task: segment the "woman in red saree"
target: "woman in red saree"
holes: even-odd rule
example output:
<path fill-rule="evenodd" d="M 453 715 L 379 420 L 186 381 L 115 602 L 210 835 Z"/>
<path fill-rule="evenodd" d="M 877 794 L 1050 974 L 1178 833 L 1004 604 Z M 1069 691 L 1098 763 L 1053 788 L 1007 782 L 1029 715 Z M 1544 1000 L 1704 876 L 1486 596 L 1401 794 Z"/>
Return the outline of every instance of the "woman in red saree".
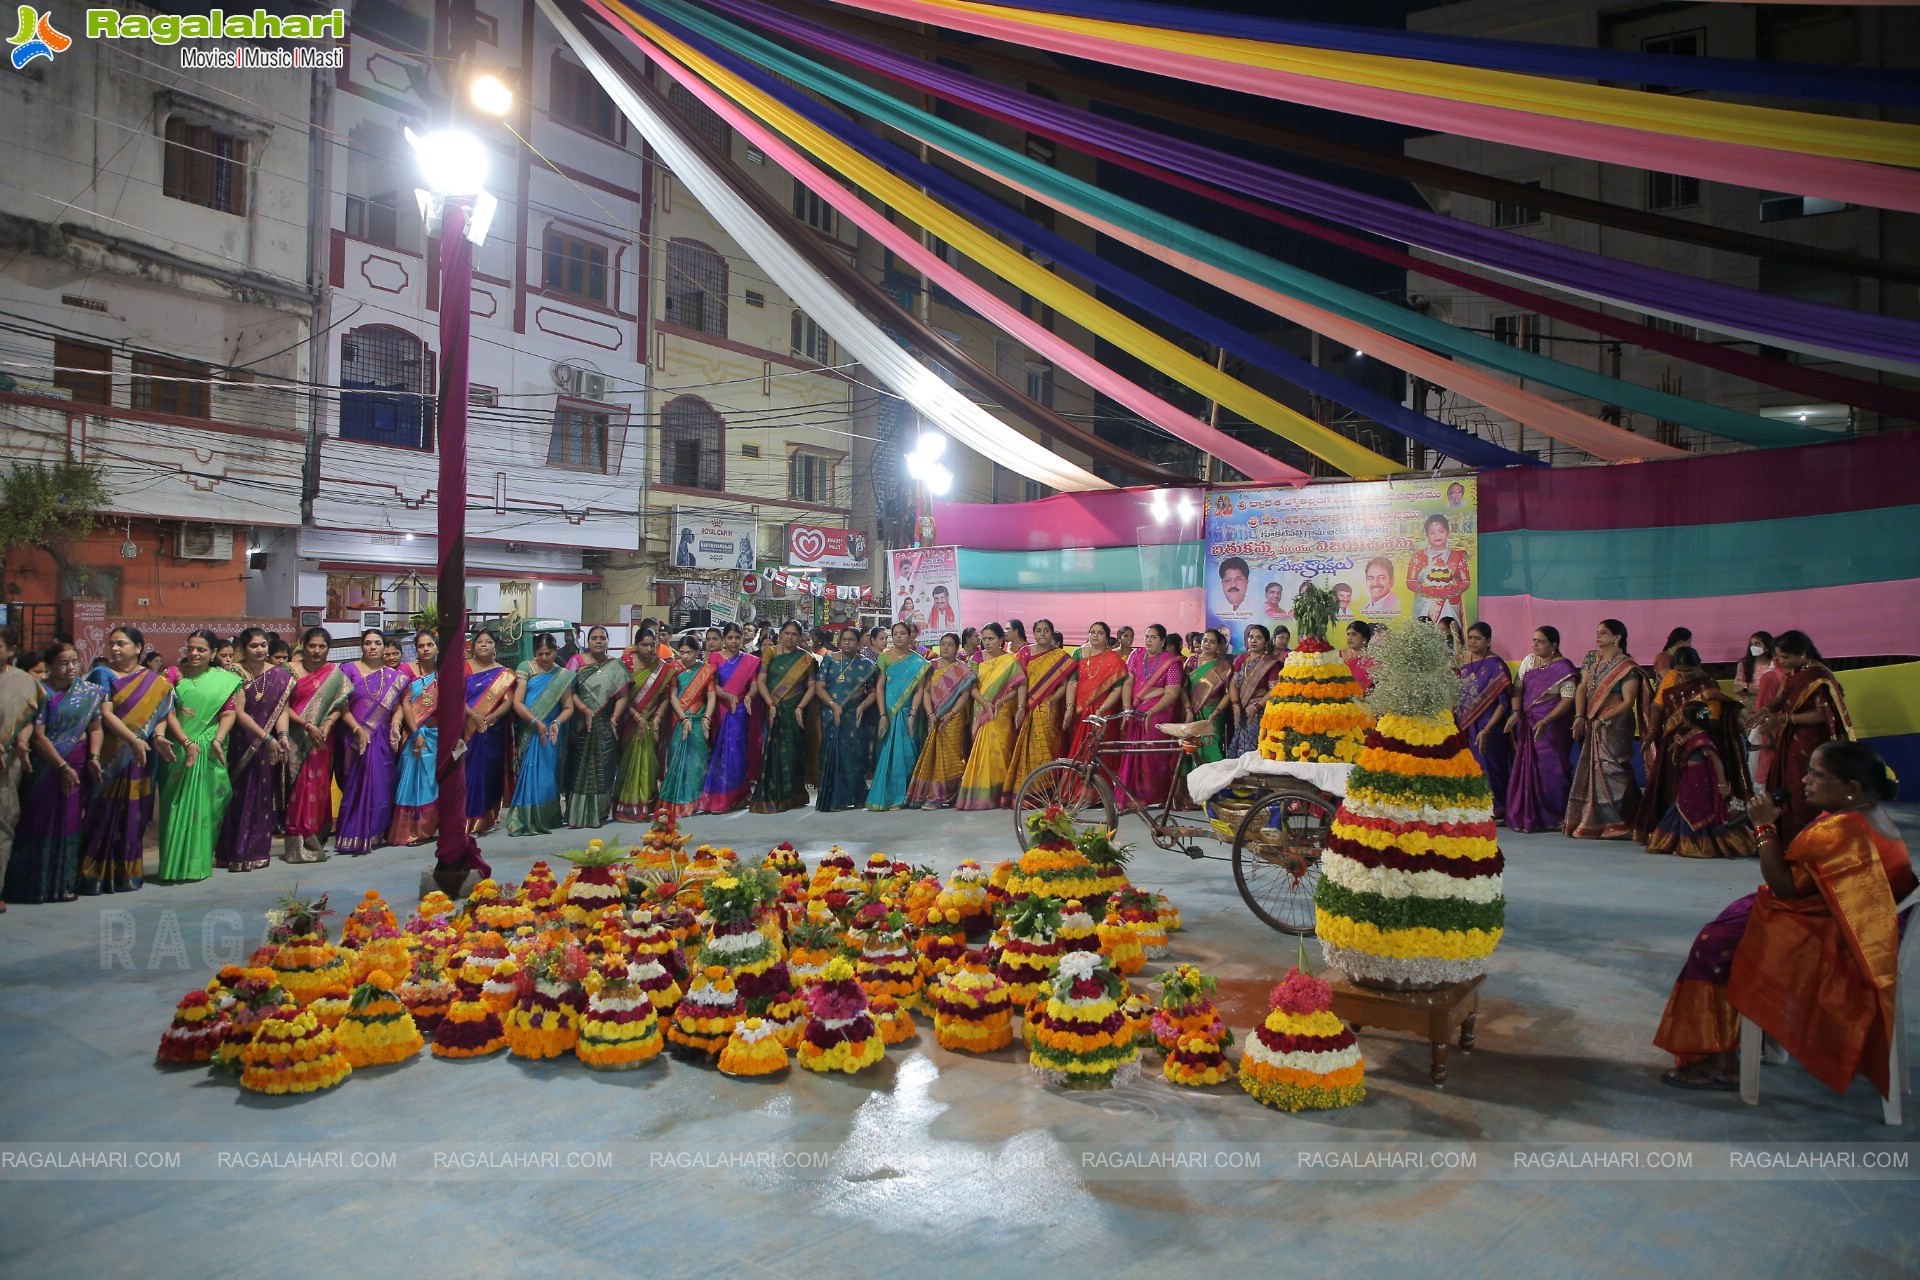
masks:
<path fill-rule="evenodd" d="M 1627 631 L 1624 623 L 1608 618 L 1596 630 L 1596 648 L 1586 656 L 1575 691 L 1573 735 L 1583 746 L 1574 770 L 1562 831 L 1570 837 L 1586 839 L 1624 839 L 1631 835 L 1641 795 L 1630 764 L 1636 713 L 1648 697 L 1646 676 L 1627 651 Z"/>
<path fill-rule="evenodd" d="M 1105 622 L 1096 621 L 1090 625 L 1087 643 L 1079 651 L 1072 696 L 1072 730 L 1067 756 L 1078 756 L 1089 731 L 1088 718 L 1097 715 L 1108 715 L 1123 708 L 1131 679 L 1125 658 L 1111 648 L 1112 632 Z"/>
<path fill-rule="evenodd" d="M 325 861 L 324 847 L 333 827 L 333 756 L 331 732 L 345 705 L 351 689 L 339 667 L 328 660 L 330 634 L 317 625 L 302 634 L 300 655 L 290 666 L 295 682 L 289 705 L 289 752 L 287 760 L 288 791 L 284 822 L 286 841 L 285 860 L 293 863 Z"/>
<path fill-rule="evenodd" d="M 1132 704 L 1142 717 L 1130 723 L 1130 737 L 1154 748 L 1163 748 L 1168 741 L 1159 726 L 1186 720 L 1186 681 L 1180 636 L 1168 634 L 1164 625 L 1152 624 L 1146 628 L 1142 660 L 1132 692 Z M 1127 755 L 1120 763 L 1116 801 L 1124 805 L 1136 803 L 1149 808 L 1162 804 L 1171 788 L 1180 755 L 1161 749 Z"/>
<path fill-rule="evenodd" d="M 1650 714 L 1641 734 L 1647 782 L 1635 819 L 1634 839 L 1647 845 L 1654 831 L 1674 807 L 1683 782 L 1697 765 L 1698 750 L 1685 744 L 1702 730 L 1711 736 L 1713 751 L 1733 796 L 1744 800 L 1752 792 L 1745 770 L 1744 745 L 1740 730 L 1739 704 L 1722 692 L 1717 682 L 1703 670 L 1697 650 L 1683 643 L 1670 655 L 1672 663 L 1652 698 Z M 1695 725 L 1692 711 L 1697 703 L 1706 707 L 1709 721 L 1704 727 Z M 1693 788 L 1697 797 L 1701 787 L 1697 779 Z"/>
<path fill-rule="evenodd" d="M 1802 783 L 1814 752 L 1827 742 L 1851 740 L 1853 736 L 1845 699 L 1837 678 L 1824 664 L 1812 641 L 1802 631 L 1790 630 L 1775 640 L 1775 663 L 1783 674 L 1779 691 L 1762 708 L 1764 723 L 1775 744 L 1765 789 L 1786 795 L 1779 822 L 1782 838 L 1790 842 L 1817 812 L 1805 797 Z"/>
<path fill-rule="evenodd" d="M 1817 816 L 1790 842 L 1776 828 L 1780 811 L 1765 794 L 1756 795 L 1748 808 L 1757 825 L 1763 888 L 1733 904 L 1700 932 L 1674 987 L 1653 1043 L 1675 1056 L 1678 1065 L 1661 1078 L 1677 1088 L 1736 1089 L 1740 1016 L 1757 1023 L 1814 1077 L 1839 1092 L 1857 1075 L 1867 1076 L 1883 1097 L 1906 1082 L 1888 1079 L 1890 1035 L 1905 1033 L 1893 1025 L 1892 1008 L 1900 930 L 1894 906 L 1917 887 L 1910 857 L 1882 803 L 1895 797 L 1898 787 L 1877 754 L 1860 743 L 1834 742 L 1814 749 L 1802 780 L 1803 798 Z"/>

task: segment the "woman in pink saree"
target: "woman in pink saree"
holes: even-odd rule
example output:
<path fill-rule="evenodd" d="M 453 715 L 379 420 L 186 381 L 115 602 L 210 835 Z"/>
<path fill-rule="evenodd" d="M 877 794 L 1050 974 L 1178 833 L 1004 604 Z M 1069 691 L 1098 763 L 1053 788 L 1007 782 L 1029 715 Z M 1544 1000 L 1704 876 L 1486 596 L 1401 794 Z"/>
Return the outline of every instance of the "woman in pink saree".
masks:
<path fill-rule="evenodd" d="M 1147 626 L 1132 687 L 1132 707 L 1142 715 L 1128 723 L 1128 737 L 1158 749 L 1170 741 L 1159 727 L 1186 720 L 1186 682 L 1180 637 L 1158 623 Z M 1130 754 L 1122 760 L 1117 775 L 1119 804 L 1155 807 L 1164 801 L 1172 784 L 1180 757 L 1170 751 L 1156 750 L 1143 754 Z"/>
<path fill-rule="evenodd" d="M 324 846 L 333 829 L 333 773 L 332 730 L 346 704 L 350 688 L 339 667 L 328 660 L 331 638 L 325 628 L 311 627 L 302 635 L 300 656 L 289 666 L 296 680 L 289 706 L 289 753 L 287 763 L 288 794 L 284 822 L 287 847 L 284 860 L 295 863 L 325 860 Z"/>

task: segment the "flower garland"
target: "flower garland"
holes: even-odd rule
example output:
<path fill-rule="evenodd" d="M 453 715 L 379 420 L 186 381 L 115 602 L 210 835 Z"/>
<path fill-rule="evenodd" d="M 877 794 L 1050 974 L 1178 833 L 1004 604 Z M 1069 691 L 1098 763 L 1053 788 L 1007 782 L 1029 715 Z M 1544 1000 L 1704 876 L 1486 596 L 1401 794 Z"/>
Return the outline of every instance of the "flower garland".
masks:
<path fill-rule="evenodd" d="M 926 997 L 933 1014 L 936 1041 L 942 1048 L 973 1053 L 984 1053 L 1007 1047 L 1012 1040 L 1009 987 L 992 973 L 963 969 L 949 973 L 933 984 Z"/>
<path fill-rule="evenodd" d="M 741 1022 L 731 1033 L 717 1063 L 718 1069 L 724 1074 L 739 1077 L 758 1077 L 772 1075 L 789 1069 L 788 1053 L 774 1024 L 754 1016 Z"/>
<path fill-rule="evenodd" d="M 311 1011 L 304 1010 L 289 1017 L 273 1017 L 265 1020 L 240 1052 L 242 1088 L 272 1095 L 314 1092 L 340 1084 L 354 1069 L 335 1046 L 332 1034 L 318 1023 Z"/>
<path fill-rule="evenodd" d="M 1351 1106 L 1365 1099 L 1364 1064 L 1352 1032 L 1331 1011 L 1331 985 L 1294 967 L 1272 991 L 1268 1016 L 1250 1036 L 1238 1070 L 1244 1090 L 1267 1106 L 1290 1112 Z"/>
<path fill-rule="evenodd" d="M 333 1033 L 335 1043 L 344 1057 L 355 1069 L 400 1062 L 420 1052 L 424 1045 L 424 1040 L 410 1013 L 394 994 L 395 980 L 383 970 L 375 970 L 354 992 L 348 1003 L 347 1013 Z"/>

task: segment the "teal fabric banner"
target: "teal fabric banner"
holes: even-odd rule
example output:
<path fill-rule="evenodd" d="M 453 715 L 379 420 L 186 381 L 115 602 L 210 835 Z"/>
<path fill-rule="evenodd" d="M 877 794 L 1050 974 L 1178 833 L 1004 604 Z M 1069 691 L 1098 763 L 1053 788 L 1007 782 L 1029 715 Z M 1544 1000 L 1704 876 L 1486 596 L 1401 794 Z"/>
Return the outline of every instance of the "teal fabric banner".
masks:
<path fill-rule="evenodd" d="M 1027 552 L 959 550 L 960 585 L 963 589 L 1032 591 L 1127 592 L 1196 589 L 1201 585 L 1205 554 L 1205 543 L 1194 541 L 1163 545 L 1065 549 Z"/>

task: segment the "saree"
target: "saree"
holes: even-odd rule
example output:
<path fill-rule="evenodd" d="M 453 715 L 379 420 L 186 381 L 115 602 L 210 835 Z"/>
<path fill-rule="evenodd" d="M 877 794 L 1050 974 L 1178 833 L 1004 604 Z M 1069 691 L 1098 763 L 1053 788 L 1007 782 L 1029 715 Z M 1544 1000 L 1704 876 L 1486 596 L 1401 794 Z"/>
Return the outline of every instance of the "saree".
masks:
<path fill-rule="evenodd" d="M 177 749 L 174 761 L 162 761 L 158 773 L 159 858 L 157 880 L 174 883 L 202 880 L 212 873 L 215 839 L 231 797 L 231 783 L 225 759 L 216 757 L 214 746 L 221 716 L 243 681 L 236 674 L 214 666 L 194 677 L 182 676 L 175 667 L 168 672 L 174 683 L 175 715 L 181 730 L 196 749 L 195 761 L 189 766 L 184 749 Z"/>
<path fill-rule="evenodd" d="M 1261 721 L 1268 696 L 1284 664 L 1281 658 L 1270 656 L 1260 662 L 1245 659 L 1234 673 L 1228 697 L 1239 707 L 1239 719 L 1226 748 L 1226 755 L 1235 759 L 1258 750 Z"/>
<path fill-rule="evenodd" d="M 40 729 L 64 762 L 75 770 L 78 780 L 71 792 L 62 792 L 61 773 L 36 752 L 21 791 L 21 815 L 15 833 L 0 900 L 21 904 L 57 902 L 76 891 L 82 820 L 88 789 L 85 773 L 91 729 L 98 724 L 106 692 L 90 681 L 75 678 L 64 692 L 43 686 L 45 702 L 40 714 Z"/>
<path fill-rule="evenodd" d="M 1673 989 L 1653 1042 L 1683 1065 L 1738 1048 L 1740 1017 L 1750 1018 L 1782 1045 L 1811 1075 L 1836 1091 L 1844 1091 L 1854 1075 L 1865 1075 L 1885 1098 L 1890 1083 L 1887 1072 L 1899 930 L 1894 904 L 1914 890 L 1916 882 L 1908 850 L 1899 839 L 1879 833 L 1858 813 L 1819 815 L 1788 847 L 1784 857 L 1802 896 L 1784 900 L 1765 887 L 1733 903 L 1699 933 Z"/>
<path fill-rule="evenodd" d="M 1511 699 L 1512 681 L 1506 662 L 1497 656 L 1491 655 L 1465 663 L 1459 669 L 1464 685 L 1456 720 L 1466 737 L 1470 752 L 1486 776 L 1492 794 L 1495 821 L 1505 820 L 1506 796 L 1513 764 L 1513 740 L 1502 728 L 1486 732 Z"/>
<path fill-rule="evenodd" d="M 1010 772 L 1017 695 L 1026 681 L 1015 654 L 1003 653 L 998 657 L 982 661 L 976 668 L 976 697 L 988 704 L 985 709 L 975 714 L 972 728 L 973 742 L 961 780 L 955 808 L 961 810 L 982 810 L 1011 807 L 1012 799 Z"/>
<path fill-rule="evenodd" d="M 1128 738 L 1157 748 L 1169 741 L 1158 727 L 1185 719 L 1182 698 L 1177 694 L 1161 709 L 1152 705 L 1169 690 L 1181 690 L 1185 681 L 1180 657 L 1164 652 L 1152 658 L 1142 658 L 1132 695 L 1135 707 L 1142 710 L 1143 716 L 1128 721 Z M 1116 801 L 1123 806 L 1137 804 L 1147 807 L 1158 806 L 1168 795 L 1180 756 L 1164 750 L 1130 754 L 1121 760 L 1117 775 Z"/>
<path fill-rule="evenodd" d="M 766 665 L 767 684 L 774 706 L 766 736 L 764 757 L 760 774 L 752 790 L 751 811 L 758 813 L 777 813 L 807 805 L 807 726 L 798 708 L 815 675 L 818 664 L 812 653 L 797 649 L 789 654 L 776 654 Z"/>
<path fill-rule="evenodd" d="M 750 732 L 756 718 L 747 705 L 747 696 L 760 669 L 760 659 L 744 652 L 726 660 L 721 654 L 710 664 L 713 682 L 740 700 L 727 712 L 723 701 L 717 701 L 714 710 L 719 723 L 712 737 L 706 776 L 698 812 L 725 813 L 742 806 L 752 792 L 756 775 L 752 765 L 760 757 L 748 739 L 761 736 Z"/>
<path fill-rule="evenodd" d="M 868 792 L 868 774 L 873 758 L 877 718 L 854 710 L 868 697 L 880 672 L 876 662 L 860 654 L 845 659 L 835 654 L 821 660 L 820 677 L 832 702 L 843 709 L 837 718 L 822 712 L 817 809 L 823 813 L 863 807 Z"/>
<path fill-rule="evenodd" d="M 494 828 L 507 793 L 507 777 L 511 761 L 512 726 L 504 716 L 487 729 L 471 734 L 464 757 L 467 829 L 469 835 L 481 835 Z M 499 666 L 481 671 L 468 671 L 465 682 L 465 699 L 469 708 L 482 719 L 492 715 L 510 699 L 516 680 L 513 672 Z"/>
<path fill-rule="evenodd" d="M 1669 672 L 1652 698 L 1649 719 L 1643 729 L 1642 742 L 1647 784 L 1634 822 L 1634 838 L 1642 844 L 1648 843 L 1654 830 L 1672 810 L 1690 769 L 1691 749 L 1687 745 L 1698 730 L 1686 719 L 1686 708 L 1691 702 L 1706 701 L 1712 715 L 1708 732 L 1712 748 L 1726 770 L 1734 795 L 1745 800 L 1751 793 L 1745 766 L 1744 740 L 1740 734 L 1738 715 L 1728 713 L 1728 703 L 1710 700 L 1709 693 L 1718 691 L 1718 683 L 1704 674 L 1685 680 Z"/>
<path fill-rule="evenodd" d="M 1734 820 L 1726 797 L 1720 795 L 1720 768 L 1727 768 L 1726 759 L 1713 734 L 1694 727 L 1685 738 L 1668 741 L 1662 748 L 1661 772 L 1671 780 L 1660 792 L 1665 798 L 1660 816 L 1643 841 L 1648 852 L 1696 858 L 1743 857 L 1755 852 L 1756 834 L 1744 816 Z M 1650 809 L 1655 792 L 1650 789 L 1642 798 L 1642 810 Z"/>
<path fill-rule="evenodd" d="M 1580 673 L 1570 660 L 1561 655 L 1526 672 L 1521 681 L 1520 705 L 1515 721 L 1515 753 L 1505 802 L 1508 828 L 1516 832 L 1550 831 L 1559 828 L 1566 818 L 1569 783 L 1571 736 L 1571 719 L 1565 716 L 1539 727 L 1571 695 L 1572 683 Z"/>
<path fill-rule="evenodd" d="M 589 710 L 588 720 L 575 725 L 566 753 L 567 765 L 568 825 L 575 828 L 599 828 L 611 817 L 620 761 L 619 726 L 611 714 L 629 686 L 632 673 L 618 657 L 610 657 L 601 663 L 582 665 L 574 680 L 574 696 Z"/>
<path fill-rule="evenodd" d="M 1776 752 L 1777 734 L 1772 728 L 1762 729 L 1758 723 L 1758 713 L 1773 703 L 1778 696 L 1787 673 L 1769 661 L 1766 668 L 1756 675 L 1751 689 L 1753 713 L 1750 718 L 1749 741 L 1749 774 L 1755 787 L 1767 786 Z"/>
<path fill-rule="evenodd" d="M 399 765 L 394 810 L 387 843 L 398 846 L 414 846 L 434 837 L 438 830 L 436 760 L 438 740 L 436 674 L 416 678 L 409 687 L 405 704 L 414 716 L 416 728 L 402 739 L 398 754 Z"/>
<path fill-rule="evenodd" d="M 715 673 L 712 664 L 701 663 L 694 670 L 681 672 L 675 679 L 675 697 L 688 716 L 683 720 L 676 715 L 668 734 L 666 753 L 667 762 L 660 781 L 659 808 L 662 815 L 675 819 L 688 817 L 699 810 L 709 769 L 709 747 L 705 704 Z"/>
<path fill-rule="evenodd" d="M 349 686 L 348 711 L 369 733 L 368 746 L 361 752 L 352 733 L 336 734 L 336 767 L 340 782 L 340 802 L 336 828 L 335 850 L 344 854 L 364 854 L 384 844 L 391 822 L 397 776 L 397 759 L 391 736 L 392 718 L 406 689 L 407 679 L 398 669 L 384 668 L 365 676 L 351 662 L 341 667 Z"/>
<path fill-rule="evenodd" d="M 1819 710 L 1822 719 L 1812 724 L 1786 724 L 1779 729 L 1766 781 L 1769 791 L 1786 793 L 1776 825 L 1781 839 L 1788 842 L 1818 814 L 1805 796 L 1803 781 L 1814 751 L 1826 742 L 1852 739 L 1852 727 L 1841 687 L 1831 671 L 1819 663 L 1810 662 L 1795 671 L 1785 674 L 1779 692 L 1768 709 L 1796 714 Z"/>
<path fill-rule="evenodd" d="M 1008 777 L 1009 787 L 1015 790 L 1035 768 L 1060 756 L 1061 740 L 1058 709 L 1047 706 L 1049 700 L 1066 689 L 1077 668 L 1077 662 L 1068 651 L 1057 648 L 1043 654 L 1031 655 L 1021 664 L 1026 673 L 1028 688 L 1027 709 L 1023 721 L 1016 727 Z"/>
<path fill-rule="evenodd" d="M 279 770 L 270 750 L 272 728 L 291 699 L 294 680 L 289 670 L 269 664 L 250 680 L 241 671 L 240 710 L 266 731 L 267 736 L 253 737 L 238 723 L 229 738 L 227 766 L 232 793 L 215 847 L 214 864 L 232 870 L 256 870 L 270 865 L 275 827 L 280 819 L 281 800 L 277 783 Z"/>
<path fill-rule="evenodd" d="M 288 788 L 284 824 L 286 836 L 325 840 L 333 828 L 333 792 L 331 734 L 326 722 L 348 695 L 347 681 L 338 666 L 327 662 L 318 671 L 308 672 L 297 666 L 288 668 L 295 678 L 290 704 L 293 714 L 326 731 L 316 741 L 298 722 L 290 726 L 288 742 L 291 753 L 287 762 Z"/>
<path fill-rule="evenodd" d="M 560 762 L 564 749 L 563 742 L 548 743 L 544 732 L 564 710 L 574 685 L 574 673 L 558 666 L 543 673 L 530 661 L 520 665 L 518 674 L 527 678 L 526 705 L 534 717 L 533 723 L 518 719 L 514 728 L 514 790 L 505 816 L 508 835 L 546 834 L 563 826 L 560 797 Z"/>
<path fill-rule="evenodd" d="M 969 757 L 967 702 L 977 677 L 969 663 L 957 659 L 949 665 L 929 672 L 927 693 L 933 707 L 933 716 L 909 782 L 907 808 L 940 807 L 954 803 Z"/>
<path fill-rule="evenodd" d="M 1230 720 L 1226 713 L 1231 686 L 1230 662 L 1222 657 L 1195 663 L 1188 673 L 1189 689 L 1189 718 L 1194 721 L 1207 720 L 1214 722 L 1215 730 L 1213 736 L 1200 740 L 1196 754 L 1188 759 L 1191 763 L 1209 763 L 1223 759 L 1230 729 Z"/>
<path fill-rule="evenodd" d="M 1119 691 L 1130 674 L 1126 661 L 1115 650 L 1107 650 L 1095 655 L 1081 654 L 1077 660 L 1076 689 L 1073 712 L 1074 727 L 1066 755 L 1077 757 L 1089 732 L 1088 717 L 1098 714 L 1109 697 Z"/>
<path fill-rule="evenodd" d="M 874 761 L 872 781 L 866 796 L 866 807 L 877 812 L 904 807 L 921 746 L 914 708 L 921 681 L 932 665 L 916 651 L 897 656 L 890 651 L 882 653 L 876 664 L 880 672 L 882 732 Z"/>
<path fill-rule="evenodd" d="M 1584 839 L 1616 839 L 1631 836 L 1641 793 L 1633 774 L 1632 759 L 1635 712 L 1629 709 L 1604 721 L 1590 720 L 1569 788 L 1567 811 L 1561 828 L 1567 836 Z M 1581 682 L 1586 692 L 1587 715 L 1591 718 L 1614 698 L 1628 679 L 1639 678 L 1642 698 L 1646 694 L 1647 674 L 1624 652 L 1603 667 L 1596 652 L 1590 652 L 1582 666 Z"/>
<path fill-rule="evenodd" d="M 624 740 L 618 768 L 613 807 L 615 820 L 631 822 L 649 821 L 658 796 L 662 765 L 662 735 L 648 721 L 670 698 L 674 680 L 671 666 L 658 659 L 649 667 L 633 669 L 623 730 Z M 672 724 L 664 724 L 663 732 L 671 732 Z"/>
<path fill-rule="evenodd" d="M 142 847 L 145 831 L 154 811 L 153 757 L 137 764 L 131 745 L 115 737 L 103 745 L 101 780 L 87 806 L 82 823 L 78 892 L 86 895 L 137 890 L 142 886 L 144 856 Z M 172 705 L 172 686 L 164 677 L 141 668 L 123 676 L 101 666 L 87 677 L 105 690 L 114 712 L 130 732 L 150 745 Z"/>

